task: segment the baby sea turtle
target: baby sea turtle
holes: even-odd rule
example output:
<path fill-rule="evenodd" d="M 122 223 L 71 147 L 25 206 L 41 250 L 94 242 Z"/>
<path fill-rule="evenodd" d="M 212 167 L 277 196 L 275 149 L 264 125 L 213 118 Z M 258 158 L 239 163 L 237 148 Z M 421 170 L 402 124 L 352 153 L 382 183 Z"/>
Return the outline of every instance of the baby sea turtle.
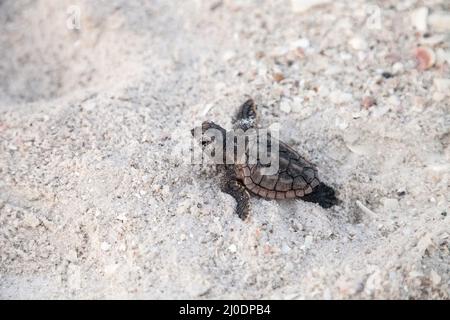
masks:
<path fill-rule="evenodd" d="M 278 144 L 278 150 L 275 149 L 271 139 L 265 139 L 269 142 L 262 146 L 262 138 L 257 134 L 257 139 L 246 139 L 243 151 L 244 155 L 239 162 L 239 149 L 235 132 L 240 130 L 245 134 L 251 130 L 258 132 L 257 125 L 257 115 L 256 106 L 253 100 L 249 99 L 239 109 L 233 120 L 233 132 L 228 132 L 223 128 L 211 121 L 203 122 L 201 128 L 197 129 L 202 132 L 200 141 L 204 149 L 214 141 L 218 141 L 215 135 L 209 137 L 206 133 L 212 130 L 217 132 L 223 137 L 221 146 L 223 156 L 219 156 L 219 161 L 215 160 L 215 164 L 224 171 L 221 187 L 222 191 L 234 197 L 237 203 L 236 212 L 241 219 L 246 219 L 249 213 L 249 199 L 251 194 L 268 199 L 292 199 L 297 198 L 307 201 L 317 203 L 324 208 L 328 208 L 338 203 L 334 190 L 319 180 L 317 170 L 314 165 L 302 157 L 293 149 L 283 142 L 275 140 Z M 278 152 L 278 169 L 270 174 L 263 170 L 268 166 L 262 163 L 259 157 L 254 162 L 250 161 L 249 151 L 255 148 L 267 148 L 267 153 L 271 154 L 272 148 Z M 225 151 L 232 145 L 232 161 L 228 161 L 231 155 Z M 191 129 L 192 135 L 195 136 L 195 130 Z"/>

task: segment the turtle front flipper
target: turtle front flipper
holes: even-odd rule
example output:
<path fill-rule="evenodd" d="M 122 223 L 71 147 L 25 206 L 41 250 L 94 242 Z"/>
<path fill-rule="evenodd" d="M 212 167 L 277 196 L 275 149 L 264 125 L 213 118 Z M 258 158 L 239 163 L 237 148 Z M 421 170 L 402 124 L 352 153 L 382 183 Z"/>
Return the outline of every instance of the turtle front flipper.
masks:
<path fill-rule="evenodd" d="M 251 128 L 255 128 L 257 124 L 257 111 L 256 106 L 253 99 L 249 99 L 241 105 L 238 111 L 233 119 L 233 125 L 235 130 L 239 128 L 245 131 Z"/>
<path fill-rule="evenodd" d="M 231 195 L 236 201 L 237 205 L 235 211 L 242 220 L 246 219 L 249 213 L 249 202 L 250 196 L 248 192 L 244 186 L 237 180 L 226 177 L 223 182 L 221 187 L 222 191 L 226 193 Z"/>

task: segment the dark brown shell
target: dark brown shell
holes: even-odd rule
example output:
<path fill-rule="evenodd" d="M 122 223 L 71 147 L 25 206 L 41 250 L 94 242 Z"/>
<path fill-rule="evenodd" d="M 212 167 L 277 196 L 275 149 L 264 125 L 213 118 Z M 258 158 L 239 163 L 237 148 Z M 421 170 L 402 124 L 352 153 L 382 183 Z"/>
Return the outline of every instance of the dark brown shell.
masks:
<path fill-rule="evenodd" d="M 262 172 L 263 166 L 261 163 L 251 164 L 248 163 L 236 165 L 236 173 L 238 178 L 242 181 L 246 188 L 253 193 L 265 198 L 274 199 L 290 199 L 303 196 L 311 193 L 316 186 L 320 183 L 318 176 L 317 169 L 309 162 L 303 158 L 294 150 L 280 140 L 279 145 L 279 169 L 277 173 L 272 175 L 264 175 Z"/>

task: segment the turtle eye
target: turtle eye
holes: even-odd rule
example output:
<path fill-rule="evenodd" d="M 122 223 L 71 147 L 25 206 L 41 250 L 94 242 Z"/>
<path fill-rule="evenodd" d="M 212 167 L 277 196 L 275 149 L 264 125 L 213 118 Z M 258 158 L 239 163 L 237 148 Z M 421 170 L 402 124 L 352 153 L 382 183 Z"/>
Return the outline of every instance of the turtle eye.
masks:
<path fill-rule="evenodd" d="M 207 147 L 210 144 L 215 140 L 209 137 L 207 139 L 204 135 L 201 141 L 201 144 L 203 148 Z"/>

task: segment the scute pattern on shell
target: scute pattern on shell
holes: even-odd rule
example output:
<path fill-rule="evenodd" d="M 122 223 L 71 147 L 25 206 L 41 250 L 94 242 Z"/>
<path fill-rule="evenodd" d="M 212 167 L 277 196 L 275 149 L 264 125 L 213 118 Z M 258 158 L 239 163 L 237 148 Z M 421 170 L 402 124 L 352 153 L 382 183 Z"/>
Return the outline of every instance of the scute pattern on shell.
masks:
<path fill-rule="evenodd" d="M 256 164 L 244 164 L 236 165 L 235 170 L 238 177 L 250 191 L 264 198 L 275 199 L 290 199 L 303 196 L 311 193 L 316 186 L 320 183 L 318 176 L 317 169 L 309 162 L 303 158 L 298 153 L 283 142 L 279 141 L 279 168 L 277 173 L 273 175 L 263 175 L 261 171 L 263 167 L 259 162 Z M 268 152 L 271 151 L 269 145 Z"/>

